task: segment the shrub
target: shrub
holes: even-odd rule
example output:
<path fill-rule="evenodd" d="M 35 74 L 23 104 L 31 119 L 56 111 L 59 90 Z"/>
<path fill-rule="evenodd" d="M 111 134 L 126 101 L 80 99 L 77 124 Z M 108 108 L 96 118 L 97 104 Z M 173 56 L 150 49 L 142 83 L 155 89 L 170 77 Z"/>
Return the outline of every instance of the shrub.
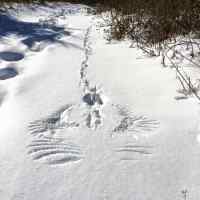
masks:
<path fill-rule="evenodd" d="M 152 46 L 156 45 L 161 46 L 165 41 L 174 39 L 178 36 L 184 36 L 190 33 L 194 33 L 199 36 L 200 30 L 200 1 L 198 0 L 135 0 L 99 0 L 99 10 L 104 11 L 110 10 L 112 12 L 111 17 L 112 22 L 111 29 L 110 33 L 112 38 L 117 39 L 122 39 L 126 37 L 129 37 L 134 40 L 143 45 Z"/>

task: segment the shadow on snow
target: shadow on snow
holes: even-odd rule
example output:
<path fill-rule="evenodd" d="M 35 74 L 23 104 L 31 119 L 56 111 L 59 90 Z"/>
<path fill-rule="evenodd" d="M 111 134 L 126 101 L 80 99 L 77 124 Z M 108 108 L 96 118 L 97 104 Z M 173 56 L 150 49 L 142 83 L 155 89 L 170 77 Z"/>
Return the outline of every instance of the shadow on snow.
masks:
<path fill-rule="evenodd" d="M 10 34 L 15 34 L 24 38 L 22 41 L 27 47 L 31 48 L 34 44 L 36 42 L 40 42 L 44 41 L 52 43 L 58 42 L 66 46 L 71 46 L 71 44 L 66 43 L 66 44 L 61 41 L 59 41 L 59 38 L 65 35 L 70 35 L 70 32 L 66 31 L 64 27 L 55 25 L 38 23 L 26 22 L 20 21 L 13 17 L 5 13 L 0 13 L 0 37 L 2 37 L 6 36 Z"/>
<path fill-rule="evenodd" d="M 18 75 L 18 72 L 15 68 L 9 67 L 7 68 L 0 69 L 0 80 L 5 80 L 11 78 L 12 78 Z"/>

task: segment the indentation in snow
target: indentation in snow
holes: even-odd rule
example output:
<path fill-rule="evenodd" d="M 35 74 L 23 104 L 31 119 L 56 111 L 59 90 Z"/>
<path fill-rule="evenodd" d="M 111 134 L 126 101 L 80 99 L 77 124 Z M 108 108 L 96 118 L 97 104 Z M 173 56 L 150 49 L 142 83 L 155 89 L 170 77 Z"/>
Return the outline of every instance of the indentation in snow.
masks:
<path fill-rule="evenodd" d="M 129 132 L 133 134 L 150 132 L 154 130 L 159 127 L 159 122 L 155 120 L 147 118 L 146 116 L 139 115 L 135 115 L 134 113 L 130 111 L 125 107 L 118 105 L 113 105 L 114 108 L 117 109 L 117 112 L 120 117 L 120 118 L 118 121 L 118 123 L 114 128 L 112 132 L 112 135 L 119 134 L 126 132 Z"/>
<path fill-rule="evenodd" d="M 92 106 L 96 103 L 100 105 L 103 105 L 103 101 L 100 96 L 100 94 L 93 92 L 95 93 L 88 93 L 83 96 L 83 101 L 90 106 Z"/>
<path fill-rule="evenodd" d="M 6 68 L 4 68 L 0 69 L 0 80 L 5 80 L 11 78 L 12 78 L 18 75 L 18 71 L 14 68 L 10 67 Z"/>
<path fill-rule="evenodd" d="M 41 160 L 49 164 L 62 164 L 77 161 L 83 159 L 83 154 L 79 146 L 75 144 L 68 142 L 67 141 L 63 139 L 49 138 L 45 138 L 43 139 L 36 139 L 31 142 L 31 144 L 27 146 L 28 150 L 28 154 L 32 155 L 33 160 Z"/>
<path fill-rule="evenodd" d="M 124 161 L 131 160 L 140 160 L 145 156 L 146 159 L 146 156 L 151 156 L 152 154 L 153 146 L 145 145 L 126 144 L 126 145 L 115 148 L 115 153 L 117 153 L 120 159 L 120 160 Z"/>
<path fill-rule="evenodd" d="M 32 135 L 43 136 L 49 135 L 47 134 L 53 135 L 55 134 L 57 130 L 62 129 L 68 127 L 77 127 L 80 125 L 77 123 L 68 121 L 68 115 L 72 108 L 72 104 L 67 104 L 49 116 L 45 118 L 31 122 L 29 125 L 29 130 Z"/>
<path fill-rule="evenodd" d="M 23 59 L 24 57 L 24 55 L 22 53 L 9 51 L 3 51 L 5 52 L 0 52 L 0 59 L 2 59 L 2 60 L 11 62 L 13 61 L 16 62 L 14 61 L 19 61 Z"/>

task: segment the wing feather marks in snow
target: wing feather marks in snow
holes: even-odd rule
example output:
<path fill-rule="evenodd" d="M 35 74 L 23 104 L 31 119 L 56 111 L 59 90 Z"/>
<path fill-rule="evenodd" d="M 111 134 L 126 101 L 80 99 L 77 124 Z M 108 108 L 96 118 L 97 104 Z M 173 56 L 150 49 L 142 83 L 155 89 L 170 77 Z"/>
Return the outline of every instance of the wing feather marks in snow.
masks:
<path fill-rule="evenodd" d="M 64 140 L 59 140 L 49 138 L 49 139 L 40 140 L 40 139 L 33 140 L 30 145 L 27 146 L 28 150 L 28 154 L 32 156 L 33 160 L 41 160 L 46 162 L 49 164 L 62 164 L 70 162 L 77 161 L 83 159 L 83 154 L 79 146 L 68 142 Z"/>
<path fill-rule="evenodd" d="M 126 108 L 122 106 L 118 105 L 115 105 L 115 108 L 117 108 L 118 114 L 121 118 L 117 125 L 118 126 L 115 126 L 112 132 L 115 133 L 131 132 L 135 133 L 146 132 L 150 132 L 154 130 L 159 127 L 159 122 L 155 120 L 149 119 L 147 117 L 143 116 L 139 116 L 135 115 Z"/>
<path fill-rule="evenodd" d="M 120 158 L 120 160 L 126 160 L 124 161 L 133 160 L 140 160 L 145 156 L 150 156 L 154 153 L 152 151 L 154 147 L 153 146 L 143 145 L 123 145 L 125 146 L 120 146 L 115 149 L 114 152 L 118 154 Z"/>
<path fill-rule="evenodd" d="M 35 121 L 30 123 L 28 128 L 29 128 L 30 133 L 33 135 L 40 135 L 46 133 L 44 132 L 49 132 L 53 134 L 54 134 L 56 130 L 65 128 L 70 127 L 78 127 L 79 125 L 78 123 L 74 122 L 69 122 L 68 120 L 69 112 L 73 109 L 73 105 L 71 104 L 67 104 L 46 118 L 38 120 Z"/>

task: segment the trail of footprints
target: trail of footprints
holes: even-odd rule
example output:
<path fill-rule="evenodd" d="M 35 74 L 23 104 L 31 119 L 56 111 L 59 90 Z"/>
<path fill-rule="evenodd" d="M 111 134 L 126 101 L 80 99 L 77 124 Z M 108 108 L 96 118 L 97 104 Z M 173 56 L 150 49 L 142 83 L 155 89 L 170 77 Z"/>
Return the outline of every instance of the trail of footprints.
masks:
<path fill-rule="evenodd" d="M 89 80 L 87 78 L 87 69 L 89 65 L 88 66 L 89 56 L 91 54 L 92 50 L 91 45 L 89 39 L 90 34 L 91 30 L 91 27 L 89 27 L 86 31 L 83 43 L 84 51 L 84 55 L 85 57 L 81 64 L 80 75 L 80 86 L 82 86 L 84 91 L 87 89 L 85 88 L 89 88 Z"/>
<path fill-rule="evenodd" d="M 85 58 L 82 63 L 81 65 L 80 74 L 80 85 L 82 88 L 83 93 L 82 100 L 87 106 L 88 110 L 88 113 L 86 118 L 85 121 L 86 126 L 91 129 L 96 129 L 102 124 L 101 115 L 101 107 L 103 104 L 103 100 L 96 86 L 90 86 L 90 82 L 88 78 L 87 77 L 87 69 L 89 65 L 88 63 L 89 59 L 89 55 L 91 54 L 92 50 L 90 40 L 90 36 L 91 28 L 93 27 L 89 27 L 86 31 L 84 39 L 84 45 L 83 43 L 84 48 Z"/>

